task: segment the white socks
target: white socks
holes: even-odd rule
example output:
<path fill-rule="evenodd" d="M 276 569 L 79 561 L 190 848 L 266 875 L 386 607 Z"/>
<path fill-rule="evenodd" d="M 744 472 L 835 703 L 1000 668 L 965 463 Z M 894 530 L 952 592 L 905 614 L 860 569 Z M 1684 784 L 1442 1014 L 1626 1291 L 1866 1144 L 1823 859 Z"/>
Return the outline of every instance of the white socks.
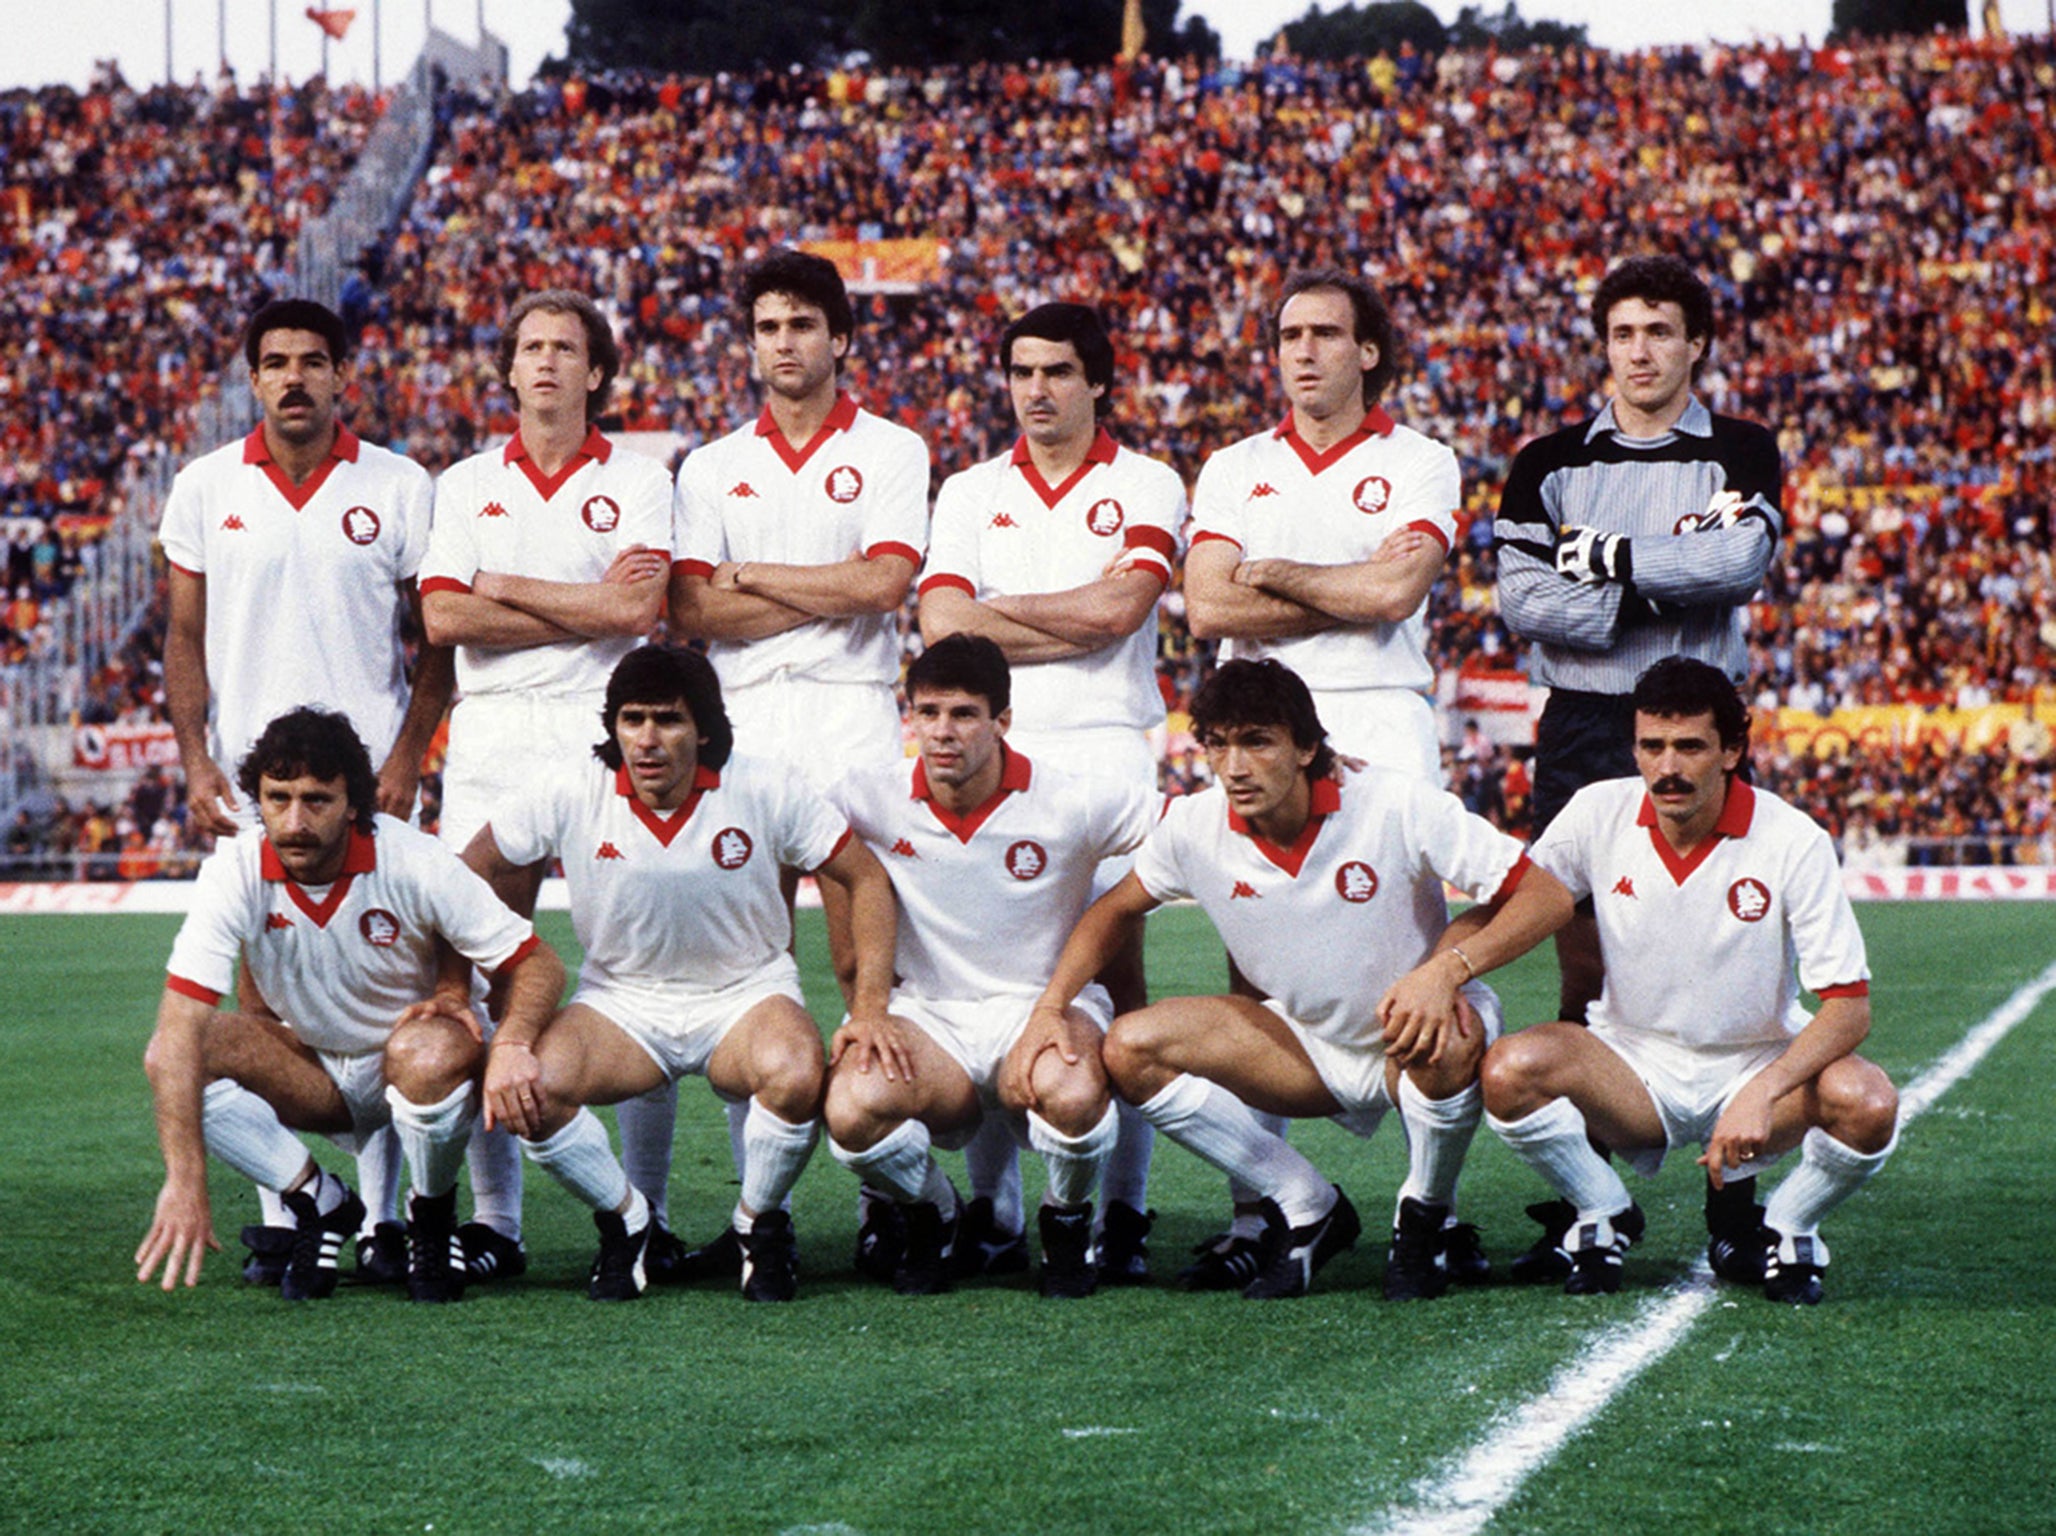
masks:
<path fill-rule="evenodd" d="M 868 1150 L 854 1153 L 830 1138 L 830 1151 L 837 1161 L 875 1189 L 883 1190 L 899 1203 L 933 1202 L 947 1219 L 955 1207 L 954 1190 L 931 1154 L 929 1131 L 918 1119 L 908 1119 Z"/>
<path fill-rule="evenodd" d="M 1182 1073 L 1139 1109 L 1142 1115 L 1157 1129 L 1261 1196 L 1272 1198 L 1290 1226 L 1299 1227 L 1318 1220 L 1334 1207 L 1335 1188 L 1307 1159 L 1270 1130 L 1233 1094 L 1201 1077 Z"/>
<path fill-rule="evenodd" d="M 1017 1143 L 1004 1115 L 987 1115 L 963 1151 L 972 1196 L 992 1199 L 995 1230 L 1011 1234 L 1023 1231 L 1024 1207 Z"/>
<path fill-rule="evenodd" d="M 468 1080 L 434 1105 L 419 1105 L 401 1095 L 398 1089 L 388 1084 L 384 1094 L 392 1117 L 392 1127 L 412 1175 L 412 1192 L 430 1198 L 444 1195 L 454 1188 L 477 1118 L 477 1098 L 473 1085 Z"/>
<path fill-rule="evenodd" d="M 821 1128 L 818 1119 L 799 1124 L 788 1123 L 753 1098 L 748 1102 L 743 1131 L 744 1150 L 740 1206 L 758 1214 L 781 1208 L 806 1165 L 819 1138 Z"/>
<path fill-rule="evenodd" d="M 621 1161 L 629 1180 L 649 1201 L 655 1220 L 668 1227 L 668 1181 L 671 1169 L 678 1099 L 677 1082 L 668 1081 L 643 1094 L 624 1100 L 614 1106 L 621 1147 Z"/>
<path fill-rule="evenodd" d="M 1591 1146 L 1585 1118 L 1568 1097 L 1558 1097 L 1524 1118 L 1507 1122 L 1487 1113 L 1487 1122 L 1514 1153 L 1538 1173 L 1586 1219 L 1619 1214 L 1634 1203 L 1624 1183 L 1612 1166 Z"/>
<path fill-rule="evenodd" d="M 1134 1107 L 1117 1098 L 1113 1103 L 1117 1114 L 1118 1136 L 1106 1161 L 1102 1179 L 1103 1205 L 1118 1201 L 1138 1211 L 1147 1210 L 1147 1184 L 1152 1160 L 1155 1129 Z"/>
<path fill-rule="evenodd" d="M 596 1211 L 618 1210 L 633 1189 L 610 1147 L 604 1127 L 590 1109 L 581 1109 L 561 1130 L 543 1141 L 523 1141 L 529 1155 L 578 1199 Z M 647 1202 L 637 1191 L 632 1205 L 647 1209 Z"/>
<path fill-rule="evenodd" d="M 1821 1219 L 1866 1183 L 1897 1147 L 1897 1128 L 1890 1143 L 1876 1154 L 1862 1154 L 1816 1127 L 1809 1129 L 1802 1142 L 1800 1160 L 1767 1200 L 1763 1222 L 1784 1237 L 1815 1235 Z"/>
<path fill-rule="evenodd" d="M 402 1148 L 392 1128 L 387 1126 L 361 1137 L 356 1159 L 359 1193 L 366 1206 L 364 1231 L 368 1234 L 377 1223 L 399 1220 L 398 1190 L 401 1172 Z"/>
<path fill-rule="evenodd" d="M 307 1168 L 309 1151 L 294 1133 L 283 1126 L 271 1105 L 260 1096 L 225 1077 L 208 1084 L 202 1094 L 203 1138 L 210 1153 L 272 1195 L 290 1185 Z M 267 1224 L 291 1227 L 295 1223 L 280 1201 L 275 1216 L 269 1203 L 264 1212 Z"/>
<path fill-rule="evenodd" d="M 1410 1171 L 1398 1194 L 1401 1200 L 1411 1198 L 1429 1206 L 1453 1207 L 1458 1177 L 1469 1146 L 1483 1113 L 1482 1091 L 1476 1081 L 1445 1100 L 1428 1099 L 1404 1071 L 1399 1078 L 1399 1106 L 1408 1137 Z"/>
<path fill-rule="evenodd" d="M 1111 1103 L 1099 1122 L 1080 1136 L 1066 1136 L 1035 1111 L 1027 1112 L 1030 1145 L 1044 1157 L 1049 1172 L 1045 1203 L 1068 1207 L 1082 1206 L 1092 1196 L 1093 1189 L 1115 1148 L 1116 1140 L 1126 1138 L 1127 1130 Z"/>

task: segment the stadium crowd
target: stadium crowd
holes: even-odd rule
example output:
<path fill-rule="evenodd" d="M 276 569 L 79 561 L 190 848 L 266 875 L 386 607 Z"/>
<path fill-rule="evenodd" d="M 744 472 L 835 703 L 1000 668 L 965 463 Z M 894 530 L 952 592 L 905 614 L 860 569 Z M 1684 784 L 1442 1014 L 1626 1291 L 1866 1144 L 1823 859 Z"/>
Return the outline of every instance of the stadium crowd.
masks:
<path fill-rule="evenodd" d="M 2049 544 L 2056 387 L 2045 353 L 2056 239 L 2056 53 L 2048 37 L 1984 42 L 1938 37 L 1847 47 L 1447 54 L 1344 64 L 1004 66 L 877 74 L 801 70 L 709 79 L 630 75 L 548 82 L 500 98 L 451 97 L 434 163 L 399 228 L 363 262 L 348 307 L 365 328 L 348 414 L 357 430 L 439 470 L 512 426 L 512 404 L 491 363 L 498 322 L 519 293 L 556 284 L 593 293 L 622 336 L 617 424 L 707 441 L 747 411 L 751 384 L 728 290 L 740 265 L 780 241 L 916 241 L 924 279 L 867 299 L 848 377 L 853 394 L 930 442 L 939 482 L 1012 438 L 991 344 L 1005 317 L 1047 299 L 1098 303 L 1118 336 L 1120 437 L 1192 477 L 1212 449 L 1263 426 L 1277 409 L 1264 326 L 1287 269 L 1333 262 L 1364 270 L 1395 302 L 1413 364 L 1389 401 L 1396 416 L 1457 448 L 1465 480 L 1465 540 L 1432 598 L 1433 658 L 1443 667 L 1517 665 L 1519 648 L 1496 612 L 1490 517 L 1514 449 L 1595 405 L 1603 368 L 1582 311 L 1601 272 L 1619 254 L 1667 247 L 1708 273 L 1722 310 L 1719 340 L 1699 389 L 1713 409 L 1773 423 L 1785 458 L 1788 540 L 1755 612 L 1753 699 L 1758 708 L 2046 700 L 2056 623 Z M 10 176 L 0 386 L 9 398 L 0 504 L 42 518 L 108 482 L 122 452 L 183 449 L 175 407 L 212 374 L 301 217 L 358 143 L 377 103 L 351 92 L 128 92 L 111 83 L 78 99 L 55 91 L 0 99 Z M 2029 840 L 1996 853 L 2046 856 L 2056 758 L 1923 748 L 1816 761 L 1760 751 L 1769 781 L 1882 858 L 1928 856 L 1911 834 Z M 1517 829 L 1526 786 L 1506 751 L 1454 751 L 1451 783 Z M 1160 649 L 1166 697 L 1187 701 L 1207 658 L 1167 603 Z M 1166 775 L 1175 786 L 1198 772 L 1174 744 Z"/>

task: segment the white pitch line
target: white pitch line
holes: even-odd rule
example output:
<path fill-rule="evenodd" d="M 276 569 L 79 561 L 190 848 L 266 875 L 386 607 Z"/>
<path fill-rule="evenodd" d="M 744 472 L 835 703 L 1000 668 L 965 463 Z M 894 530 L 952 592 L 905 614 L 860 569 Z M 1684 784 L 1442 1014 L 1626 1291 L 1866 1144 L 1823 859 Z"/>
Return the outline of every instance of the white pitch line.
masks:
<path fill-rule="evenodd" d="M 1411 1504 L 1396 1504 L 1354 1529 L 1369 1536 L 1474 1536 L 1502 1509 L 1531 1475 L 1542 1468 L 1634 1379 L 1666 1354 L 1718 1295 L 1702 1258 L 1692 1273 L 1672 1285 L 1633 1320 L 1607 1329 L 1556 1374 L 1542 1394 L 1494 1418 L 1472 1450 L 1442 1472 L 1421 1481 Z M 1963 1078 L 2056 987 L 2055 963 L 1968 1031 L 1901 1094 L 1901 1130 Z"/>

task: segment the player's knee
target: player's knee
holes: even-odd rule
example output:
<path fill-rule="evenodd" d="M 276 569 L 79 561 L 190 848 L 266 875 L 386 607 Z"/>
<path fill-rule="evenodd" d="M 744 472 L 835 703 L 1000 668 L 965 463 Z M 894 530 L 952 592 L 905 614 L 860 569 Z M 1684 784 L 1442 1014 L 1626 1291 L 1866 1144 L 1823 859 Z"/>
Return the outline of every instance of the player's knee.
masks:
<path fill-rule="evenodd" d="M 906 1118 L 881 1070 L 875 1066 L 868 1074 L 842 1068 L 828 1075 L 821 1115 L 829 1135 L 839 1144 L 850 1151 L 867 1151 Z"/>
<path fill-rule="evenodd" d="M 1547 1097 L 1545 1086 L 1547 1058 L 1540 1042 L 1525 1032 L 1503 1037 L 1484 1052 L 1477 1073 L 1487 1110 L 1502 1119 L 1517 1118 L 1534 1110 L 1537 1097 Z"/>
<path fill-rule="evenodd" d="M 820 1114 L 826 1079 L 825 1060 L 817 1037 L 809 1040 L 779 1040 L 761 1055 L 754 1095 L 769 1110 L 793 1124 L 809 1120 Z"/>
<path fill-rule="evenodd" d="M 1821 1076 L 1818 1089 L 1826 1130 L 1837 1139 L 1863 1153 L 1878 1152 L 1890 1144 L 1898 1118 L 1898 1095 L 1886 1074 L 1874 1064 L 1857 1058 L 1846 1058 L 1831 1065 Z"/>
<path fill-rule="evenodd" d="M 1103 1042 L 1101 1055 L 1105 1074 L 1122 1096 L 1133 1102 L 1151 1097 L 1151 1082 L 1163 1069 L 1162 1050 L 1165 1037 L 1150 1009 L 1116 1017 Z"/>
<path fill-rule="evenodd" d="M 1087 1055 L 1075 1063 L 1067 1063 L 1053 1050 L 1040 1055 L 1031 1072 L 1036 1112 L 1064 1135 L 1074 1136 L 1086 1134 L 1103 1118 L 1110 1103 L 1110 1092 L 1105 1072 L 1095 1058 Z M 1007 1107 L 1019 1111 L 1030 1106 L 1010 1103 Z"/>
<path fill-rule="evenodd" d="M 440 1100 L 478 1072 L 484 1049 L 470 1033 L 454 1020 L 439 1017 L 412 1021 L 394 1030 L 384 1049 L 385 1077 L 406 1099 L 429 1104 Z"/>

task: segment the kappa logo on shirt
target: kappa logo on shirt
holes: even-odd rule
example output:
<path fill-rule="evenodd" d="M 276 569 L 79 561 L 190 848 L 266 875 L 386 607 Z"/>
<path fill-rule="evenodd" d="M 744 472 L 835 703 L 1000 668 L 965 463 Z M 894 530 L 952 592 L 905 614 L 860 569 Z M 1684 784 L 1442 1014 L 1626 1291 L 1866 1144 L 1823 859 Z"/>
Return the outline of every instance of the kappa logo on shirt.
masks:
<path fill-rule="evenodd" d="M 711 845 L 712 856 L 716 864 L 724 870 L 736 870 L 748 863 L 753 851 L 753 843 L 748 834 L 739 828 L 729 826 L 716 834 Z"/>
<path fill-rule="evenodd" d="M 991 518 L 988 526 L 994 528 L 1016 528 L 1020 526 L 1011 516 L 1008 512 L 1000 511 Z"/>
<path fill-rule="evenodd" d="M 1124 510 L 1118 499 L 1106 498 L 1093 504 L 1086 513 L 1086 523 L 1088 530 L 1096 536 L 1109 537 L 1118 533 L 1126 521 Z"/>
<path fill-rule="evenodd" d="M 379 516 L 372 508 L 354 505 L 343 513 L 341 519 L 341 528 L 344 535 L 350 542 L 359 546 L 369 546 L 376 542 L 382 526 Z"/>
<path fill-rule="evenodd" d="M 864 479 L 860 471 L 853 466 L 841 465 L 829 471 L 824 481 L 824 491 L 832 501 L 844 505 L 855 502 L 862 494 Z"/>
<path fill-rule="evenodd" d="M 1235 881 L 1231 890 L 1230 899 L 1261 899 L 1260 893 L 1245 881 Z"/>
<path fill-rule="evenodd" d="M 1636 899 L 1636 894 L 1631 879 L 1623 875 L 1612 888 L 1611 894 L 1623 896 L 1630 899 Z"/>
<path fill-rule="evenodd" d="M 478 514 L 482 518 L 504 518 L 510 515 L 504 505 L 496 501 L 487 503 Z"/>
<path fill-rule="evenodd" d="M 235 514 L 230 514 L 220 525 L 223 530 L 234 531 L 246 531 L 246 526 L 240 516 Z"/>
<path fill-rule="evenodd" d="M 621 514 L 619 504 L 610 497 L 603 495 L 594 495 L 586 500 L 581 510 L 582 521 L 592 530 L 599 533 L 610 533 L 618 526 Z"/>
<path fill-rule="evenodd" d="M 726 493 L 731 498 L 754 499 L 761 499 L 760 495 L 746 480 L 738 483 Z"/>
<path fill-rule="evenodd" d="M 907 838 L 901 837 L 892 844 L 889 851 L 896 856 L 919 859 L 921 854 Z"/>
<path fill-rule="evenodd" d="M 1392 489 L 1390 481 L 1381 476 L 1374 475 L 1365 478 L 1354 489 L 1352 501 L 1360 511 L 1368 515 L 1374 515 L 1385 510 L 1390 503 Z"/>
<path fill-rule="evenodd" d="M 1248 499 L 1257 499 L 1276 496 L 1281 494 L 1274 486 L 1267 482 L 1260 482 L 1250 491 Z"/>
<path fill-rule="evenodd" d="M 1009 874 L 1018 881 L 1027 881 L 1036 878 L 1048 867 L 1047 853 L 1042 846 L 1032 840 L 1020 840 L 1009 846 L 1004 857 L 1005 866 Z"/>
<path fill-rule="evenodd" d="M 1727 893 L 1727 903 L 1732 914 L 1743 923 L 1759 923 L 1768 913 L 1771 906 L 1771 895 L 1766 885 L 1756 878 L 1746 877 L 1733 882 Z"/>
<path fill-rule="evenodd" d="M 595 860 L 621 860 L 625 857 L 617 847 L 610 841 L 603 841 L 597 850 L 595 856 Z"/>
<path fill-rule="evenodd" d="M 1345 901 L 1360 904 L 1370 901 L 1377 893 L 1379 881 L 1374 869 L 1363 861 L 1351 860 L 1338 867 L 1334 878 L 1335 888 Z"/>
<path fill-rule="evenodd" d="M 366 941 L 375 947 L 385 948 L 394 946 L 401 934 L 401 925 L 397 916 L 384 909 L 372 908 L 363 913 L 359 923 L 360 933 Z"/>
<path fill-rule="evenodd" d="M 269 931 L 283 930 L 290 929 L 294 926 L 290 919 L 280 913 L 273 912 L 267 915 L 265 927 Z"/>

